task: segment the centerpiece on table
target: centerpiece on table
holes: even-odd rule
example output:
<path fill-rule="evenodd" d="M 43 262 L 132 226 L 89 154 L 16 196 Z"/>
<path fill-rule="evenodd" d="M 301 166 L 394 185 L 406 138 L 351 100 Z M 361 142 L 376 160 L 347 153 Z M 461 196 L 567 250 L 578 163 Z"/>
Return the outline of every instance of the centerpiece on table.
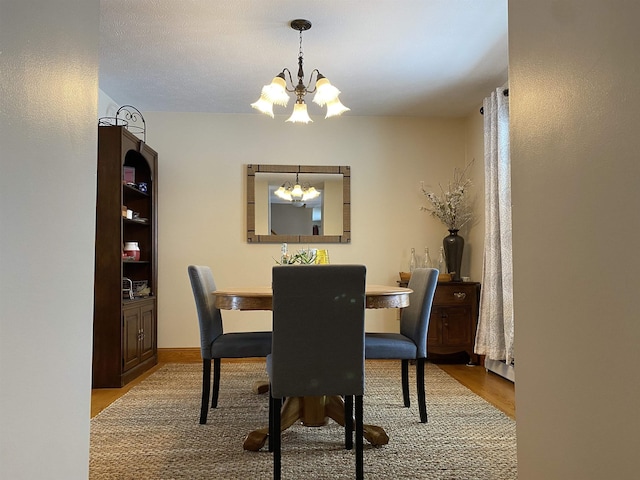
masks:
<path fill-rule="evenodd" d="M 279 261 L 274 259 L 278 265 L 293 265 L 298 264 L 305 265 L 314 264 L 316 263 L 317 251 L 314 249 L 310 249 L 310 248 L 298 250 L 296 253 L 292 254 L 288 251 L 288 247 L 286 243 L 283 243 L 281 247 L 281 255 Z"/>
<path fill-rule="evenodd" d="M 453 180 L 449 182 L 447 191 L 440 184 L 440 194 L 425 189 L 424 183 L 421 183 L 421 190 L 430 203 L 429 207 L 422 206 L 421 210 L 428 212 L 443 223 L 449 231 L 449 235 L 443 239 L 443 245 L 448 273 L 452 274 L 454 281 L 461 281 L 461 265 L 464 246 L 464 238 L 458 234 L 460 229 L 472 219 L 473 213 L 472 206 L 469 196 L 469 190 L 472 184 L 471 180 L 467 176 L 467 171 L 473 161 L 462 170 L 455 168 Z"/>

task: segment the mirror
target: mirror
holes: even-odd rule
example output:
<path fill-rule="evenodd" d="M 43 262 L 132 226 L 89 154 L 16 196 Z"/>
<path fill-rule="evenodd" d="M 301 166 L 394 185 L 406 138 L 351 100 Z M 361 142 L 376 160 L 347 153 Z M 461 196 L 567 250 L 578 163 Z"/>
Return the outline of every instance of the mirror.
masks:
<path fill-rule="evenodd" d="M 247 242 L 255 243 L 350 243 L 350 166 L 269 165 L 247 165 Z M 295 184 L 296 180 L 304 187 L 313 187 L 321 193 L 316 199 L 297 201 L 283 200 L 274 194 L 283 185 L 289 186 Z"/>

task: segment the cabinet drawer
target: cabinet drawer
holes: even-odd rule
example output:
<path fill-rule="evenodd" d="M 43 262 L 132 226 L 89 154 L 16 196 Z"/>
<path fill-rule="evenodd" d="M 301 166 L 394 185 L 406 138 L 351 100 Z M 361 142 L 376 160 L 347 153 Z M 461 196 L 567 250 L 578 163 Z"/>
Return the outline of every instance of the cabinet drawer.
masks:
<path fill-rule="evenodd" d="M 477 289 L 476 285 L 455 285 L 457 284 L 445 285 L 439 284 L 436 289 L 433 304 L 436 305 L 471 305 L 477 301 L 476 293 Z"/>

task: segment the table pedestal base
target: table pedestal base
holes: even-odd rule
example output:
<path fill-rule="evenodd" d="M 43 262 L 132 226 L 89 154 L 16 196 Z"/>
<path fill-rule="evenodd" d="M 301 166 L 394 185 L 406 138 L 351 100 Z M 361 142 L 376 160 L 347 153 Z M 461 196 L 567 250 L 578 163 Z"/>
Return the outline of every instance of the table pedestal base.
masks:
<path fill-rule="evenodd" d="M 341 396 L 321 396 L 319 397 L 288 397 L 282 406 L 280 430 L 284 431 L 300 420 L 304 426 L 317 427 L 325 425 L 329 417 L 341 426 L 345 426 L 344 403 Z M 268 438 L 268 427 L 252 431 L 247 436 L 243 444 L 243 449 L 251 451 L 258 451 L 264 446 Z M 369 443 L 375 446 L 386 445 L 390 439 L 382 427 L 371 425 L 363 425 L 363 436 Z"/>

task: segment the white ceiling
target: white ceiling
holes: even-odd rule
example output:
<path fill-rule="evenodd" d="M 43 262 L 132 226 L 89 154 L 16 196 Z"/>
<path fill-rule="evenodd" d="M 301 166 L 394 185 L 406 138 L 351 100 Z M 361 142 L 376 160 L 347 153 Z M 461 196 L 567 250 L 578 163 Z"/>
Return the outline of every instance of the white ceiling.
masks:
<path fill-rule="evenodd" d="M 314 26 L 303 35 L 305 83 L 315 67 L 343 92 L 339 98 L 352 110 L 344 115 L 373 116 L 385 115 L 458 117 L 466 115 L 481 104 L 483 98 L 507 80 L 508 53 L 507 44 L 507 0 L 124 0 L 101 0 L 100 55 L 100 88 L 119 104 L 132 104 L 142 111 L 173 111 L 227 113 L 258 113 L 249 106 L 260 94 L 261 87 L 286 67 L 296 76 L 300 33 L 289 27 L 289 21 L 298 18 L 309 19 Z M 310 116 L 321 115 L 321 108 L 308 101 Z M 290 107 L 273 107 L 276 114 L 289 114 Z"/>

